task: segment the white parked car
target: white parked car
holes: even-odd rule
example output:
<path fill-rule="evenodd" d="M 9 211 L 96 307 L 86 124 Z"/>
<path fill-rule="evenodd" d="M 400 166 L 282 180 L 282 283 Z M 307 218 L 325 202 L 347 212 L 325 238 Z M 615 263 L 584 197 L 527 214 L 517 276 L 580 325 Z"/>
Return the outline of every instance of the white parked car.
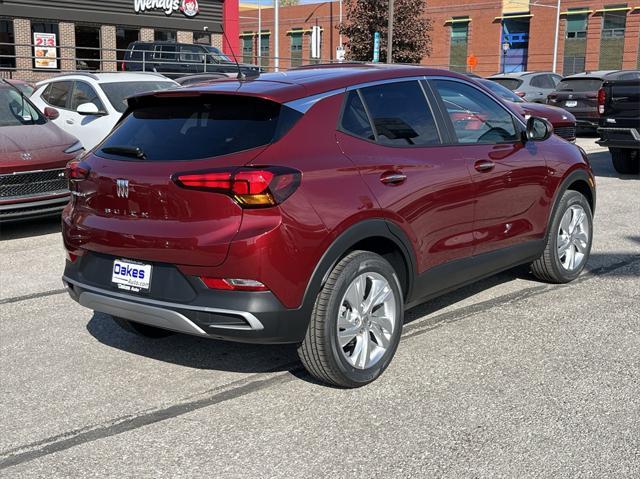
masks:
<path fill-rule="evenodd" d="M 126 109 L 126 98 L 135 94 L 149 91 L 176 88 L 180 86 L 174 81 L 155 73 L 83 73 L 64 74 L 38 83 L 30 99 L 42 112 L 46 107 L 55 108 L 60 114 L 53 122 L 63 130 L 79 139 L 86 151 L 92 149 L 108 134 Z"/>

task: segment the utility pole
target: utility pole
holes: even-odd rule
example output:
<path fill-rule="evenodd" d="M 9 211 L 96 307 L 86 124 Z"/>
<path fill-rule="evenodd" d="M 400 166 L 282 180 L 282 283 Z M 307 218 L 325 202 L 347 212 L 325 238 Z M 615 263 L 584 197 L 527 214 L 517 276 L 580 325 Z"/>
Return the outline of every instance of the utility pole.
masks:
<path fill-rule="evenodd" d="M 261 6 L 262 1 L 263 0 L 259 0 L 258 5 L 258 31 L 257 46 L 257 50 L 258 66 L 261 67 L 262 65 L 261 52 L 262 30 Z"/>
<path fill-rule="evenodd" d="M 274 41 L 274 46 L 275 52 L 274 63 L 275 71 L 278 72 L 279 70 L 279 0 L 274 0 L 274 32 L 275 36 Z"/>
<path fill-rule="evenodd" d="M 389 0 L 388 25 L 387 50 L 387 63 L 392 63 L 393 39 L 393 28 L 394 6 L 394 0 Z"/>
<path fill-rule="evenodd" d="M 560 12 L 561 8 L 560 1 L 562 0 L 557 0 L 557 10 L 556 15 L 555 34 L 554 42 L 553 59 L 553 68 L 552 70 L 555 74 L 557 71 L 557 62 L 559 34 Z"/>
<path fill-rule="evenodd" d="M 339 0 L 339 24 L 342 25 L 343 19 L 343 4 L 342 0 Z M 340 32 L 339 37 L 339 46 L 342 46 L 343 42 L 342 38 L 342 34 Z"/>

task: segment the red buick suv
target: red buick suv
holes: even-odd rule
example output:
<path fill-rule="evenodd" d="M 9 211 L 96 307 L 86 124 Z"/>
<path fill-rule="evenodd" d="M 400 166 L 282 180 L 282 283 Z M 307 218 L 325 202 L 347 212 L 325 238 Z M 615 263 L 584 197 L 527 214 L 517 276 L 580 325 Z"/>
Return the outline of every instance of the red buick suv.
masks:
<path fill-rule="evenodd" d="M 267 74 L 249 81 L 232 80 L 134 96 L 118 125 L 100 145 L 67 166 L 72 198 L 63 215 L 63 236 L 68 255 L 63 280 L 72 298 L 85 307 L 111 315 L 120 326 L 140 335 L 156 337 L 175 332 L 242 342 L 298 344 L 300 360 L 313 376 L 334 386 L 357 387 L 375 380 L 388 366 L 399 344 L 405 309 L 461 286 L 526 262 L 541 280 L 562 283 L 576 279 L 588 260 L 593 234 L 592 217 L 596 200 L 594 176 L 582 150 L 553 135 L 548 121 L 533 117 L 526 122 L 509 104 L 460 74 L 421 67 L 346 65 Z"/>

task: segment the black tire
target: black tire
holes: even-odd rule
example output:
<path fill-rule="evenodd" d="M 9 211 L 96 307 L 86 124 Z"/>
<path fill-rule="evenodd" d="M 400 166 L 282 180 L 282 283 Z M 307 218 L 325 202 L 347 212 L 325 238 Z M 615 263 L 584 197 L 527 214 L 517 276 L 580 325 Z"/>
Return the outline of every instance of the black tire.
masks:
<path fill-rule="evenodd" d="M 397 275 L 393 267 L 382 256 L 366 251 L 353 251 L 347 255 L 335 266 L 317 297 L 305 339 L 298 349 L 299 357 L 309 373 L 322 382 L 337 386 L 351 388 L 360 387 L 376 380 L 389 365 L 396 351 L 401 335 L 404 311 L 403 298 Z M 384 277 L 390 287 L 395 300 L 396 319 L 387 350 L 376 363 L 366 369 L 355 368 L 345 358 L 337 339 L 338 317 L 342 301 L 347 289 L 356 277 L 368 272 L 376 273 Z"/>
<path fill-rule="evenodd" d="M 636 174 L 640 173 L 640 150 L 615 148 L 610 148 L 610 153 L 611 153 L 613 168 L 620 174 Z"/>
<path fill-rule="evenodd" d="M 124 330 L 139 336 L 150 338 L 163 338 L 175 334 L 174 332 L 160 328 L 128 320 L 123 318 L 112 316 L 113 321 Z"/>
<path fill-rule="evenodd" d="M 554 211 L 550 227 L 547 233 L 546 244 L 543 254 L 531 264 L 531 269 L 533 273 L 537 278 L 547 282 L 556 283 L 567 283 L 577 278 L 584 268 L 588 260 L 591 248 L 593 235 L 593 219 L 591 209 L 587 200 L 581 193 L 571 190 L 567 190 L 561 197 Z M 580 205 L 586 214 L 586 219 L 589 230 L 586 252 L 582 261 L 575 270 L 569 270 L 564 267 L 561 262 L 561 258 L 558 253 L 558 233 L 563 216 L 572 205 Z"/>

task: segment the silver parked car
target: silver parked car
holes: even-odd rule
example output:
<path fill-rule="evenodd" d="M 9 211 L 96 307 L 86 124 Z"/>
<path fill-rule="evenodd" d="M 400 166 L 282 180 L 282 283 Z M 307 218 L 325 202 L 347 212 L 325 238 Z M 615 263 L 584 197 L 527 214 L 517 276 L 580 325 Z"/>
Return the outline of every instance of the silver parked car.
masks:
<path fill-rule="evenodd" d="M 556 90 L 556 87 L 561 80 L 562 76 L 552 72 L 514 72 L 494 75 L 488 78 L 498 83 L 513 91 L 519 96 L 528 102 L 546 103 L 547 95 Z"/>

